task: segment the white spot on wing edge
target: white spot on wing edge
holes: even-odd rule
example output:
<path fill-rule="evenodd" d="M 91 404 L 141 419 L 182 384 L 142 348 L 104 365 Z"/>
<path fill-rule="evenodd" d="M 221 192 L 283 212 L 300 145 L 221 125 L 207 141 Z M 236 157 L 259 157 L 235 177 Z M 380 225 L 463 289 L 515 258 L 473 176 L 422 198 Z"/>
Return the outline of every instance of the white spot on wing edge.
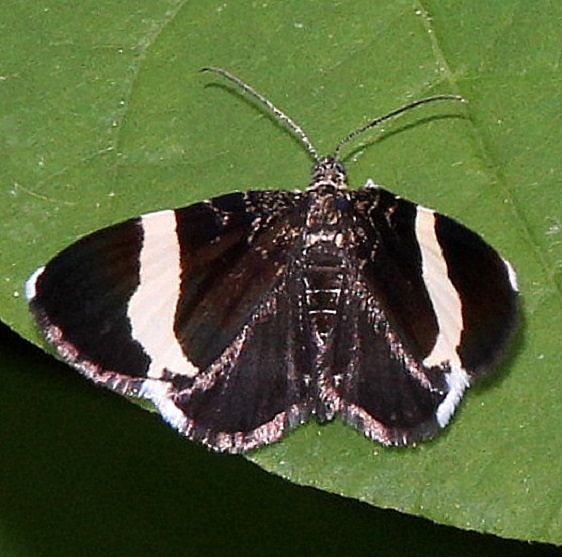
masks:
<path fill-rule="evenodd" d="M 25 283 L 25 294 L 28 301 L 32 301 L 36 296 L 37 292 L 36 291 L 36 286 L 39 276 L 41 276 L 45 269 L 45 267 L 41 266 L 33 272 L 33 273 Z"/>
<path fill-rule="evenodd" d="M 506 266 L 510 283 L 514 291 L 519 292 L 517 277 L 516 273 L 512 265 L 507 260 L 503 259 L 504 265 Z"/>
<path fill-rule="evenodd" d="M 174 403 L 172 399 L 170 384 L 154 379 L 146 379 L 143 383 L 139 391 L 138 396 L 146 399 L 153 403 L 158 409 L 163 418 L 171 425 L 178 430 L 186 429 L 187 419 L 183 413 Z"/>
<path fill-rule="evenodd" d="M 422 276 L 436 316 L 439 331 L 431 353 L 424 359 L 423 364 L 429 367 L 437 366 L 449 363 L 452 368 L 462 368 L 457 348 L 460 344 L 463 325 L 462 304 L 458 293 L 448 276 L 447 265 L 435 232 L 435 213 L 431 210 L 418 206 L 415 224 L 417 237 L 422 259 Z"/>
<path fill-rule="evenodd" d="M 461 367 L 452 366 L 450 372 L 445 374 L 446 381 L 449 387 L 449 391 L 437 409 L 436 418 L 441 428 L 445 427 L 448 423 L 469 384 L 469 378 L 466 372 Z"/>
<path fill-rule="evenodd" d="M 164 370 L 191 377 L 197 375 L 198 371 L 187 359 L 174 333 L 175 312 L 180 294 L 180 248 L 177 235 L 175 213 L 172 209 L 141 216 L 141 225 L 143 229 L 143 242 L 139 257 L 139 286 L 129 301 L 127 314 L 130 320 L 133 338 L 141 344 L 152 361 L 147 374 L 150 378 L 160 378 Z"/>
<path fill-rule="evenodd" d="M 366 188 L 376 189 L 380 189 L 380 185 L 377 184 L 370 178 L 369 177 L 363 187 Z"/>

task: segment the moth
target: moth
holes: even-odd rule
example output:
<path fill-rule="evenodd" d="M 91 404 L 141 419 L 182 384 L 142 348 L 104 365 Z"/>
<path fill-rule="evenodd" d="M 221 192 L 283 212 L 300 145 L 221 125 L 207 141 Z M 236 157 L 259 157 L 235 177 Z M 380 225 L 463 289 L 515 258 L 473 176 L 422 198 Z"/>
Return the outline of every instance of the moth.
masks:
<path fill-rule="evenodd" d="M 250 86 L 223 68 L 204 68 L 229 80 L 263 105 L 300 140 L 315 161 L 309 186 L 303 191 L 253 191 L 229 193 L 179 209 L 154 212 L 93 232 L 77 241 L 34 272 L 25 286 L 30 308 L 42 332 L 61 357 L 89 379 L 121 394 L 150 400 L 169 424 L 186 436 L 218 451 L 245 452 L 279 440 L 286 432 L 314 417 L 321 423 L 337 417 L 384 445 L 406 446 L 432 437 L 449 422 L 466 389 L 490 369 L 505 349 L 516 325 L 518 292 L 514 268 L 476 233 L 446 216 L 402 198 L 369 181 L 360 189 L 350 190 L 339 154 L 342 146 L 369 129 L 412 108 L 435 101 L 463 100 L 456 95 L 439 95 L 412 102 L 353 131 L 339 143 L 331 156 L 321 157 L 302 129 L 288 116 Z"/>

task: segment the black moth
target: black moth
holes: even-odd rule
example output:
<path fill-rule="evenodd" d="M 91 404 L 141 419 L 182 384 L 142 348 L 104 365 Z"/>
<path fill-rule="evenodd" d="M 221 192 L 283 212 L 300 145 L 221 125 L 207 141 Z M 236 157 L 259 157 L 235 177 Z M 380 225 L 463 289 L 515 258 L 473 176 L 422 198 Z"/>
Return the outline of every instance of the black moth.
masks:
<path fill-rule="evenodd" d="M 25 286 L 30 307 L 45 336 L 63 358 L 90 379 L 121 394 L 149 399 L 169 423 L 188 437 L 218 451 L 243 452 L 279 440 L 284 433 L 314 416 L 322 423 L 338 415 L 367 436 L 386 445 L 407 445 L 429 438 L 448 423 L 466 388 L 482 376 L 504 350 L 517 319 L 517 287 L 513 268 L 476 234 L 448 217 L 400 198 L 369 181 L 360 190 L 350 191 L 338 155 L 341 146 L 362 132 L 419 104 L 460 97 L 445 94 L 410 103 L 354 131 L 339 144 L 333 156 L 321 158 L 299 126 L 248 85 L 221 68 L 205 68 L 226 77 L 269 108 L 299 138 L 316 161 L 309 187 L 304 192 L 254 191 L 227 194 L 180 209 L 152 213 L 94 232 L 68 247 L 32 275 Z"/>

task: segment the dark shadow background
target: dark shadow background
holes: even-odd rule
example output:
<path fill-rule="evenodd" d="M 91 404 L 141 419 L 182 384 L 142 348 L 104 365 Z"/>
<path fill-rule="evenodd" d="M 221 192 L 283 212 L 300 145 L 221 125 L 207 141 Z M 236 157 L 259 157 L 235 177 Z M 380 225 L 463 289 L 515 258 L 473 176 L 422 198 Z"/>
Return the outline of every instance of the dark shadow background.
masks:
<path fill-rule="evenodd" d="M 37 555 L 57 557 L 187 555 L 258 555 L 387 556 L 430 555 L 434 556 L 507 555 L 516 557 L 562 555 L 556 547 L 501 539 L 434 524 L 426 520 L 376 508 L 310 488 L 300 487 L 267 473 L 241 457 L 213 454 L 179 436 L 156 416 L 115 395 L 95 387 L 0 324 L 0 537 L 0 548 L 5 547 L 1 557 Z"/>

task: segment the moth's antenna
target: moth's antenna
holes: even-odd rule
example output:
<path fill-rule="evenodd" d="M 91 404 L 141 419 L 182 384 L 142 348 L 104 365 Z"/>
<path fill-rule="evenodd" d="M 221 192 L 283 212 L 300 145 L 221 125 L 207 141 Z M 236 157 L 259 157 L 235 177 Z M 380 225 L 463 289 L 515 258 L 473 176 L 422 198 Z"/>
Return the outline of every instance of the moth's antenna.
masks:
<path fill-rule="evenodd" d="M 385 121 L 393 118 L 409 110 L 424 104 L 439 101 L 451 100 L 463 102 L 468 102 L 463 97 L 458 95 L 443 94 L 424 98 L 406 104 L 382 116 L 378 117 L 366 124 L 352 131 L 337 144 L 334 153 L 334 157 L 338 158 L 341 148 L 359 135 Z"/>
<path fill-rule="evenodd" d="M 217 67 L 204 67 L 199 71 L 206 72 L 213 72 L 226 78 L 238 86 L 246 93 L 250 95 L 259 101 L 274 115 L 276 119 L 290 129 L 293 133 L 301 142 L 315 161 L 319 162 L 320 158 L 316 149 L 302 128 L 293 121 L 289 116 L 279 109 L 270 101 L 242 80 L 225 69 Z"/>

